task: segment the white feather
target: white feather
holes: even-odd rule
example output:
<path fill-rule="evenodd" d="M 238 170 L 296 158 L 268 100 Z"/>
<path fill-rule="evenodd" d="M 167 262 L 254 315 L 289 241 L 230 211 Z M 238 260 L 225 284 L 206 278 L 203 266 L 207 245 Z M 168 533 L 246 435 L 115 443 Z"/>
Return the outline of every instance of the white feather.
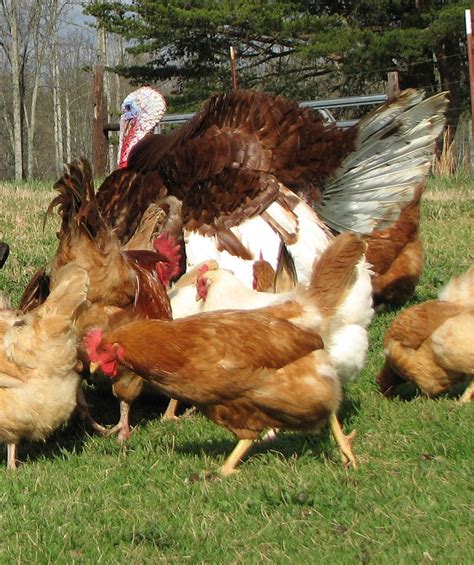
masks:
<path fill-rule="evenodd" d="M 173 290 L 173 287 L 168 294 L 171 306 L 173 319 L 177 319 L 196 314 L 202 311 L 202 301 L 197 300 L 197 290 L 195 284 L 192 284 Z"/>
<path fill-rule="evenodd" d="M 287 248 L 293 259 L 298 278 L 298 282 L 303 283 L 308 283 L 311 276 L 313 263 L 318 259 L 333 240 L 333 236 L 311 207 L 301 200 L 293 210 L 298 220 L 298 237 L 296 242 L 292 244 L 288 244 Z"/>
<path fill-rule="evenodd" d="M 345 325 L 333 333 L 325 344 L 329 355 L 343 384 L 354 378 L 364 365 L 369 345 L 367 330 L 358 325 Z"/>
<path fill-rule="evenodd" d="M 261 253 L 266 261 L 275 269 L 277 264 L 281 241 L 279 236 L 261 216 L 256 216 L 244 221 L 238 226 L 231 228 L 232 231 L 253 256 L 254 260 L 246 260 L 230 254 L 226 251 L 218 251 L 216 237 L 202 236 L 195 232 L 185 232 L 187 263 L 189 269 L 205 261 L 212 259 L 216 260 L 221 268 L 231 270 L 247 287 L 252 288 L 253 280 L 253 262 L 259 259 Z"/>

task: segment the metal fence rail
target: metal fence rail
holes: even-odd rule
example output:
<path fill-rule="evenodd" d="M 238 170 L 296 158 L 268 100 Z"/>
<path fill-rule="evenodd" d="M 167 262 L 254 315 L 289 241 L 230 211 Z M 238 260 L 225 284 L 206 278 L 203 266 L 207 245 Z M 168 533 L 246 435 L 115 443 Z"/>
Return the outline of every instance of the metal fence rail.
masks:
<path fill-rule="evenodd" d="M 368 105 L 381 104 L 387 100 L 387 94 L 381 94 L 379 95 L 374 95 L 358 96 L 319 100 L 303 101 L 299 103 L 300 106 L 314 108 L 323 108 L 327 109 L 359 106 Z"/>
<path fill-rule="evenodd" d="M 319 100 L 315 100 L 303 101 L 298 104 L 302 107 L 307 107 L 319 110 L 328 110 L 332 108 L 339 108 L 360 106 L 381 104 L 387 100 L 387 94 L 381 94 L 377 95 L 357 96 Z M 194 116 L 194 113 L 184 113 L 182 114 L 173 114 L 165 115 L 157 127 L 159 132 L 160 126 L 184 123 Z M 345 120 L 336 122 L 339 127 L 349 127 L 355 124 L 359 120 Z M 326 120 L 330 122 L 335 120 L 330 112 L 321 112 Z"/>

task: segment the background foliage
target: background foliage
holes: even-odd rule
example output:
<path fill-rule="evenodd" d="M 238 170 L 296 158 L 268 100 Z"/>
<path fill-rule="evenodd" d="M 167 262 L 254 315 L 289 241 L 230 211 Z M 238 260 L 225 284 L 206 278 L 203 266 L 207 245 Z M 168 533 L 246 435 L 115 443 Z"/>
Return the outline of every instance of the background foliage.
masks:
<path fill-rule="evenodd" d="M 173 98 L 173 104 L 189 105 L 205 98 L 213 91 L 230 88 L 229 49 L 231 45 L 237 49 L 239 65 L 239 87 L 260 89 L 301 99 L 372 93 L 380 88 L 389 70 L 401 71 L 401 87 L 420 87 L 429 91 L 450 90 L 453 101 L 452 115 L 454 124 L 464 102 L 468 102 L 464 12 L 470 2 L 394 0 L 302 1 L 292 0 L 194 0 L 136 0 L 130 6 L 120 2 L 93 2 L 87 10 L 97 18 L 97 24 L 130 40 L 129 52 L 148 56 L 139 64 L 123 66 L 118 71 L 138 82 L 174 79 L 179 86 L 180 98 Z"/>

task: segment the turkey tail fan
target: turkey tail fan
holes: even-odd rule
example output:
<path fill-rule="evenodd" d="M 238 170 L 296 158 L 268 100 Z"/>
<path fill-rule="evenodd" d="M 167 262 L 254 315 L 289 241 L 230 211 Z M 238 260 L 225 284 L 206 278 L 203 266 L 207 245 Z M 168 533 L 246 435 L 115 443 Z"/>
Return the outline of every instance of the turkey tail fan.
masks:
<path fill-rule="evenodd" d="M 425 99 L 422 92 L 410 89 L 402 92 L 397 99 L 389 101 L 360 120 L 351 131 L 357 132 L 355 149 L 342 162 L 339 168 L 332 174 L 331 179 L 323 188 L 323 195 L 316 207 L 317 212 L 327 225 L 338 232 L 350 231 L 366 234 L 392 226 L 406 205 L 414 199 L 417 188 L 427 179 L 430 170 L 436 142 L 445 125 L 445 114 L 448 103 L 447 93 L 441 93 Z"/>

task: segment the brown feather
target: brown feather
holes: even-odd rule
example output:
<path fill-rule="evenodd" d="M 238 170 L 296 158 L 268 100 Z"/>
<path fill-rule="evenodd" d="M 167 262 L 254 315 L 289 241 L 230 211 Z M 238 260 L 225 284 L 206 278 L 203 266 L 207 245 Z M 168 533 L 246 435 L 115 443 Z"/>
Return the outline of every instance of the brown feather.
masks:
<path fill-rule="evenodd" d="M 153 383 L 164 393 L 196 405 L 213 420 L 229 428 L 239 437 L 254 437 L 266 427 L 278 425 L 296 429 L 310 429 L 325 419 L 340 401 L 340 386 L 337 380 L 323 380 L 322 387 L 329 386 L 326 394 L 319 390 L 317 399 L 301 390 L 306 386 L 303 374 L 314 375 L 318 358 L 321 363 L 331 365 L 323 352 L 313 362 L 307 358 L 320 350 L 323 345 L 318 335 L 293 325 L 287 318 L 295 315 L 295 305 L 287 304 L 253 311 L 224 311 L 199 315 L 168 322 L 145 320 L 126 325 L 106 333 L 101 345 L 119 343 L 124 349 L 123 364 Z M 307 402 L 288 401 L 293 394 L 306 396 Z M 252 328 L 252 340 L 248 339 L 248 328 Z M 298 388 L 291 383 L 301 381 Z M 281 376 L 271 376 L 281 371 Z"/>
<path fill-rule="evenodd" d="M 424 181 L 416 190 L 414 198 L 401 212 L 397 220 L 390 228 L 383 230 L 376 230 L 365 238 L 368 246 L 366 256 L 367 260 L 372 266 L 373 274 L 372 279 L 374 302 L 379 303 L 401 304 L 405 303 L 414 291 L 422 272 L 424 261 L 423 246 L 419 236 L 420 201 L 424 186 Z"/>
<path fill-rule="evenodd" d="M 331 245 L 318 260 L 313 270 L 310 283 L 311 288 L 317 296 L 318 306 L 325 315 L 331 313 L 343 300 L 347 291 L 355 280 L 355 268 L 365 253 L 366 244 L 358 234 L 345 233 L 338 236 Z"/>
<path fill-rule="evenodd" d="M 303 186 L 313 186 L 317 192 L 322 181 L 335 170 L 347 154 L 354 149 L 356 132 L 326 126 L 319 115 L 308 109 L 301 109 L 295 101 L 256 92 L 241 90 L 211 97 L 199 113 L 188 122 L 167 135 L 147 136 L 131 152 L 127 169 L 115 172 L 106 179 L 98 193 L 99 206 L 107 222 L 115 227 L 122 242 L 135 230 L 147 206 L 165 194 L 172 195 L 183 201 L 183 220 L 186 229 L 196 229 L 204 233 L 216 233 L 216 219 L 222 220 L 227 228 L 240 223 L 243 219 L 260 213 L 277 197 L 279 181 L 296 190 Z"/>

